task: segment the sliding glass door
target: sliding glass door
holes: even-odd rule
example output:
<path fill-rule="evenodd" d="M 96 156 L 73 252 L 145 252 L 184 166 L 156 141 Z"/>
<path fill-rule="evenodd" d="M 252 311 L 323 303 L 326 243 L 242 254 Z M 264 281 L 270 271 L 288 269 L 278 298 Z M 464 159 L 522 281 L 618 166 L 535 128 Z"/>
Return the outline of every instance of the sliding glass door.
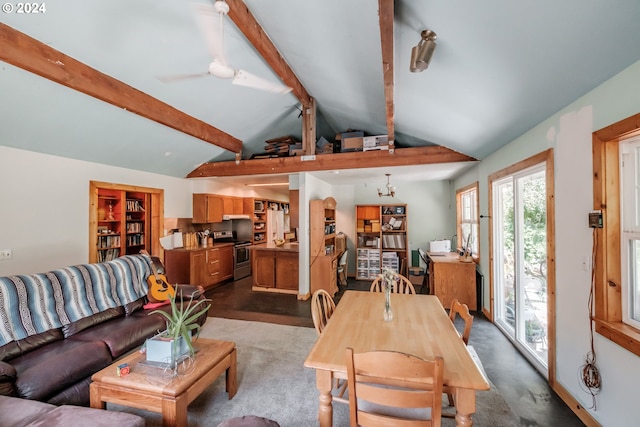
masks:
<path fill-rule="evenodd" d="M 540 164 L 492 182 L 493 210 L 494 295 L 496 323 L 514 342 L 541 372 L 546 374 L 548 354 L 547 339 L 547 223 L 545 164 Z"/>

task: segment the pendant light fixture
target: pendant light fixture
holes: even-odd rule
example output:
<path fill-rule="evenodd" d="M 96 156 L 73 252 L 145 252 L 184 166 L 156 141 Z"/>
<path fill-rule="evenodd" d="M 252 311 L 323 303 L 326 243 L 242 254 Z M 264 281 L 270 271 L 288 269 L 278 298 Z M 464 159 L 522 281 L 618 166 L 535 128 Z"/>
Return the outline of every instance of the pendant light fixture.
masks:
<path fill-rule="evenodd" d="M 436 47 L 436 43 L 435 41 L 437 37 L 436 33 L 430 30 L 423 30 L 421 33 L 422 40 L 417 45 L 412 48 L 411 55 L 410 72 L 423 72 L 428 66 Z"/>
<path fill-rule="evenodd" d="M 381 189 L 379 188 L 377 189 L 379 197 L 387 196 L 394 197 L 395 197 L 395 186 L 391 186 L 389 181 L 390 179 L 390 174 L 386 173 L 388 174 L 385 174 L 387 178 L 386 190 L 386 194 L 383 194 Z"/>

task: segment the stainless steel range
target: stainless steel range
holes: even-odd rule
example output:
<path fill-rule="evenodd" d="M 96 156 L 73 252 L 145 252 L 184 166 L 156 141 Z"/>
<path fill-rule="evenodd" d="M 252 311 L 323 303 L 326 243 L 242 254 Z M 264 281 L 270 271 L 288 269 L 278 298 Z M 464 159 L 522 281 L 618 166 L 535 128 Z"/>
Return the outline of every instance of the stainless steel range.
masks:
<path fill-rule="evenodd" d="M 238 239 L 236 233 L 233 231 L 214 231 L 213 234 L 214 243 L 232 242 L 234 245 L 234 263 L 233 267 L 234 273 L 234 281 L 251 275 L 251 252 L 249 248 L 252 244 L 250 241 Z"/>

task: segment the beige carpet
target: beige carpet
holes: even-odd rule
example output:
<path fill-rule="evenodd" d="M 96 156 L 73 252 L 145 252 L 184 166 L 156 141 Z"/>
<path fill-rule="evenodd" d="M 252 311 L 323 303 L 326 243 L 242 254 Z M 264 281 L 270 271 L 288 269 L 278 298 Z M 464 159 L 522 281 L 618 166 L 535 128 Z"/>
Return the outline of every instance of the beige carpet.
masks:
<path fill-rule="evenodd" d="M 238 349 L 238 392 L 232 400 L 228 400 L 223 376 L 220 378 L 189 406 L 189 426 L 215 426 L 226 419 L 244 415 L 257 415 L 275 420 L 283 427 L 304 427 L 317 425 L 318 398 L 314 371 L 303 367 L 303 363 L 316 338 L 315 329 L 220 318 L 209 318 L 201 333 L 201 337 L 235 341 Z M 491 391 L 477 393 L 477 412 L 474 416 L 474 427 L 512 427 L 520 425 L 501 396 L 493 386 Z M 145 417 L 148 427 L 162 426 L 159 414 L 109 404 L 108 409 L 135 413 Z M 349 426 L 348 406 L 334 402 L 334 427 Z M 455 426 L 455 420 L 443 418 L 443 427 Z"/>

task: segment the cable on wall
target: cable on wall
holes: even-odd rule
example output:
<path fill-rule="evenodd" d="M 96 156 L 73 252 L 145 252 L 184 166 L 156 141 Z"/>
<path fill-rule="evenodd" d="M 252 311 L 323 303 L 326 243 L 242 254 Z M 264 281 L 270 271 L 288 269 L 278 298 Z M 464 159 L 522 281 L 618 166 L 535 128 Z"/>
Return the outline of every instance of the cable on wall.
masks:
<path fill-rule="evenodd" d="M 586 354 L 585 363 L 580 370 L 580 378 L 581 384 L 585 386 L 588 392 L 592 397 L 592 405 L 589 409 L 597 410 L 596 395 L 601 391 L 601 377 L 596 362 L 596 354 L 594 344 L 594 332 L 593 328 L 594 323 L 592 319 L 595 287 L 595 270 L 594 266 L 597 244 L 597 229 L 593 228 L 593 235 L 592 253 L 591 264 L 591 285 L 588 302 L 590 333 L 590 351 Z"/>

